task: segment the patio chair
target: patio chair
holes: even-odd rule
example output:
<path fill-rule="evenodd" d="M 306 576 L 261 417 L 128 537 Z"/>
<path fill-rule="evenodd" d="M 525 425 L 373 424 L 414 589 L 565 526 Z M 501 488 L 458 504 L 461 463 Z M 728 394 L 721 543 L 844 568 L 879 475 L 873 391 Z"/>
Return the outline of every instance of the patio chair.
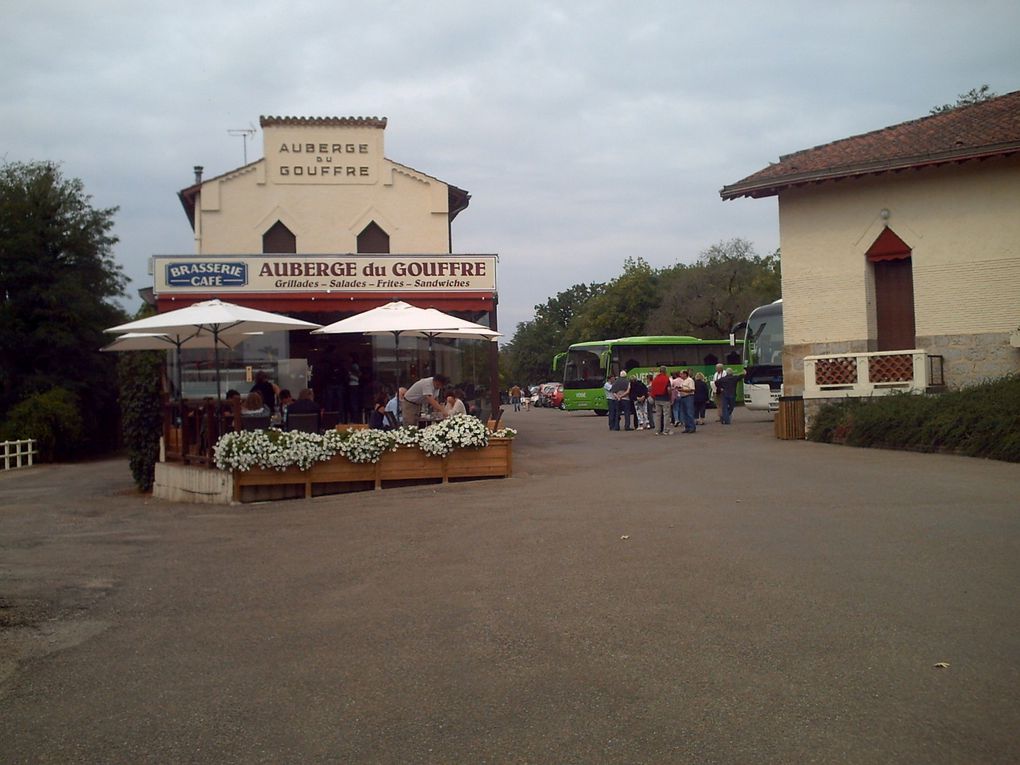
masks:
<path fill-rule="evenodd" d="M 263 416 L 241 416 L 241 429 L 247 431 L 260 430 L 269 429 L 271 422 L 271 418 L 268 414 Z"/>
<path fill-rule="evenodd" d="M 320 425 L 320 417 L 318 413 L 292 413 L 288 414 L 286 422 L 286 430 L 291 431 L 298 431 L 310 433 L 318 433 Z"/>

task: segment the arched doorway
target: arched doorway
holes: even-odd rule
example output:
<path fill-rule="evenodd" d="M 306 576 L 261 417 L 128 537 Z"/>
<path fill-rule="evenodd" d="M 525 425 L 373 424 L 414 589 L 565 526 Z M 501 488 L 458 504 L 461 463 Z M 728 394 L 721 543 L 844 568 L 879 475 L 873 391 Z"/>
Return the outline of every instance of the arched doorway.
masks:
<path fill-rule="evenodd" d="M 876 343 L 878 351 L 906 350 L 913 349 L 916 345 L 913 283 L 912 274 L 912 249 L 887 226 L 866 252 L 867 260 L 872 263 L 875 287 L 876 319 L 877 334 Z"/>

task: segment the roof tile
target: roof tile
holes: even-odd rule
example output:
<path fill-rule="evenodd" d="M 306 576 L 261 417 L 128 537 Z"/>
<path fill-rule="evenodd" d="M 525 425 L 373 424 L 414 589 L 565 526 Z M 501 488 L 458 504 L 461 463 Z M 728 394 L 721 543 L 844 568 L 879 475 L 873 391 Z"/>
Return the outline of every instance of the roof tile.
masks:
<path fill-rule="evenodd" d="M 830 180 L 907 168 L 1020 152 L 1020 90 L 996 98 L 933 115 L 782 156 L 779 161 L 736 183 L 723 188 L 720 193 L 723 199 L 771 196 L 783 189 L 797 184 Z"/>

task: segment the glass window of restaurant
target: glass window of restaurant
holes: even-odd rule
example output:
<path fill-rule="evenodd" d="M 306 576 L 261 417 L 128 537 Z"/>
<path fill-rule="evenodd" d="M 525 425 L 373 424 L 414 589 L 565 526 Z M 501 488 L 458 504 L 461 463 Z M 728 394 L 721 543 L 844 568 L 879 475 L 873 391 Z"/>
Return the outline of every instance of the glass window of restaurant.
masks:
<path fill-rule="evenodd" d="M 295 331 L 260 333 L 252 336 L 233 348 L 219 348 L 220 390 L 223 395 L 232 388 L 245 395 L 251 388 L 257 372 L 265 372 L 271 382 L 295 395 L 303 388 L 312 388 L 316 399 L 328 409 L 341 409 L 350 401 L 354 381 L 359 390 L 352 406 L 366 416 L 375 395 L 382 392 L 392 395 L 399 386 L 407 387 L 419 379 L 439 372 L 449 376 L 453 386 L 464 390 L 466 402 L 480 411 L 488 408 L 489 384 L 490 341 L 463 339 L 398 337 L 395 342 L 394 335 L 322 334 Z M 216 394 L 216 360 L 212 349 L 187 350 L 181 352 L 181 374 L 183 398 L 193 401 L 215 398 Z M 344 315 L 292 313 L 294 317 L 322 324 L 333 323 Z M 489 313 L 450 311 L 452 315 L 489 327 Z M 176 353 L 169 353 L 169 380 L 177 381 Z"/>

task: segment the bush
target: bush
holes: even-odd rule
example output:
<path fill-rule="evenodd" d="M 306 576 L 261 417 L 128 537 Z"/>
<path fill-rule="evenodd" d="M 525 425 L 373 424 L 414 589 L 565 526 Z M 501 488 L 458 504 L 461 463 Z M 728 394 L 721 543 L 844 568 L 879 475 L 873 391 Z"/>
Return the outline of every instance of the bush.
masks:
<path fill-rule="evenodd" d="M 73 459 L 79 455 L 85 442 L 83 421 L 77 396 L 66 389 L 55 387 L 43 393 L 37 393 L 15 405 L 10 411 L 3 428 L 3 440 L 35 439 L 39 462 L 49 462 Z"/>
<path fill-rule="evenodd" d="M 154 482 L 155 465 L 159 456 L 159 442 L 162 435 L 162 423 L 161 372 L 164 354 L 157 352 L 133 352 L 122 354 L 118 364 L 118 372 L 123 440 L 129 452 L 129 464 L 134 481 L 141 491 L 150 491 Z"/>
<path fill-rule="evenodd" d="M 823 406 L 812 423 L 807 436 L 811 441 L 915 450 L 929 452 L 947 452 L 1020 463 L 1020 376 L 1009 376 L 1002 379 L 946 393 L 927 395 L 897 394 L 867 399 L 851 399 Z"/>

